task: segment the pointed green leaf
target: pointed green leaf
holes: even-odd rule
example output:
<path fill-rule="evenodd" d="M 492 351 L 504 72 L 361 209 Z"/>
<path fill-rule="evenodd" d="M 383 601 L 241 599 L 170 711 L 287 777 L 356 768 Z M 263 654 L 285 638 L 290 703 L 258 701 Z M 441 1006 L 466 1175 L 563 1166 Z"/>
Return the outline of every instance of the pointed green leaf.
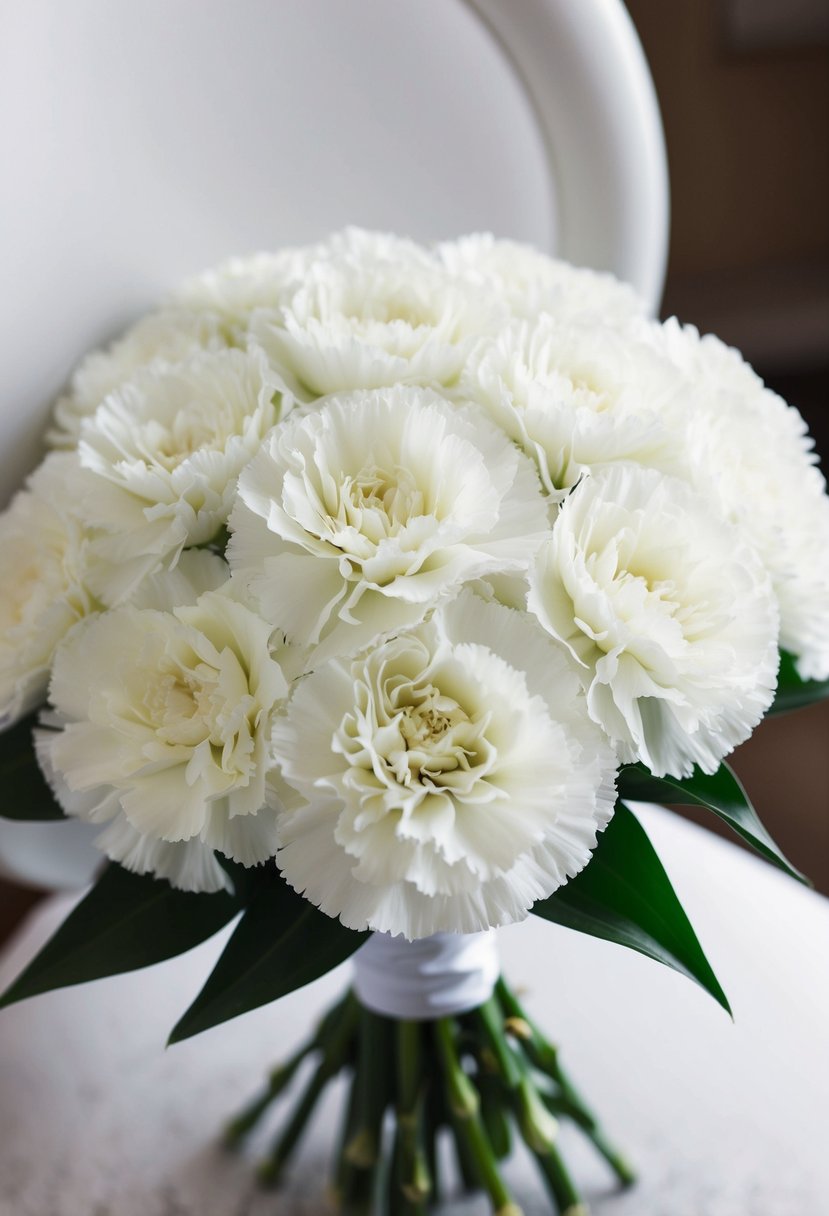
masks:
<path fill-rule="evenodd" d="M 795 878 L 809 885 L 809 881 L 788 861 L 762 823 L 739 780 L 727 764 L 723 763 L 715 774 L 709 775 L 696 768 L 690 778 L 681 779 L 672 777 L 656 778 L 641 764 L 627 766 L 620 771 L 617 785 L 619 796 L 631 801 L 696 805 L 711 810 L 766 859 Z"/>
<path fill-rule="evenodd" d="M 797 674 L 795 657 L 787 652 L 781 651 L 776 696 L 768 713 L 778 714 L 806 707 L 829 697 L 829 680 L 804 680 Z"/>
<path fill-rule="evenodd" d="M 728 1001 L 705 955 L 664 869 L 644 830 L 630 810 L 618 802 L 613 818 L 601 836 L 592 858 L 583 871 L 545 900 L 537 902 L 532 910 L 536 915 L 584 933 L 629 947 L 672 968 L 698 983 L 730 1014 Z"/>
<path fill-rule="evenodd" d="M 186 951 L 212 936 L 240 911 L 240 901 L 226 892 L 197 894 L 173 889 L 166 880 L 133 874 L 113 863 L 0 1000 L 0 1007 L 51 990 L 145 967 Z"/>
<path fill-rule="evenodd" d="M 351 955 L 370 935 L 345 928 L 340 921 L 329 917 L 297 893 L 274 871 L 270 880 L 260 886 L 203 989 L 172 1031 L 170 1043 L 181 1041 L 213 1026 L 275 1000 L 325 974 Z"/>
<path fill-rule="evenodd" d="M 65 817 L 41 771 L 35 755 L 32 732 L 37 722 L 37 714 L 32 714 L 17 723 L 9 729 L 0 733 L 0 816 L 11 819 L 37 821 L 61 819 Z"/>

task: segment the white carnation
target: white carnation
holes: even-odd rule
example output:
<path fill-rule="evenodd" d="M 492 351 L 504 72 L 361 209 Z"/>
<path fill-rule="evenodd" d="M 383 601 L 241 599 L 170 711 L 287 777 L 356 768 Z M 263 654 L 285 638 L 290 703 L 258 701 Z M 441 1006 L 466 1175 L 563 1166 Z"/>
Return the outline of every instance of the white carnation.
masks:
<path fill-rule="evenodd" d="M 389 234 L 349 227 L 331 235 L 327 240 L 306 246 L 285 248 L 276 252 L 264 251 L 241 257 L 234 257 L 188 279 L 173 292 L 169 301 L 171 308 L 216 316 L 238 345 L 246 345 L 252 313 L 261 309 L 277 311 L 288 302 L 315 266 L 333 263 L 351 268 L 370 267 L 382 262 L 396 264 L 400 269 L 413 264 L 424 266 L 431 262 L 428 253 L 414 242 Z"/>
<path fill-rule="evenodd" d="M 353 929 L 371 929 L 418 938 L 442 931 L 471 932 L 521 920 L 536 899 L 545 897 L 586 865 L 597 836 L 612 815 L 615 759 L 601 732 L 590 721 L 569 659 L 526 614 L 485 602 L 467 590 L 416 628 L 390 639 L 350 662 L 338 658 L 316 669 L 298 685 L 285 715 L 276 720 L 273 743 L 284 779 L 300 794 L 303 803 L 281 815 L 278 863 L 289 883 L 326 912 Z"/>
<path fill-rule="evenodd" d="M 94 413 L 103 400 L 142 369 L 156 364 L 177 363 L 202 350 L 217 350 L 229 345 L 219 317 L 215 313 L 168 309 L 145 316 L 105 350 L 95 351 L 86 356 L 72 376 L 69 393 L 59 399 L 54 410 L 54 424 L 47 437 L 52 446 L 75 447 L 78 441 L 83 420 Z"/>
<path fill-rule="evenodd" d="M 86 542 L 81 526 L 68 510 L 62 476 L 65 457 L 57 455 L 50 457 L 30 479 L 29 488 L 18 493 L 7 510 L 0 514 L 0 727 L 10 725 L 45 700 L 51 664 L 55 648 L 71 627 L 96 606 L 86 582 Z"/>
<path fill-rule="evenodd" d="M 801 495 L 792 487 L 791 494 L 780 514 L 776 528 L 770 519 L 761 545 L 756 519 L 752 533 L 754 542 L 772 575 L 781 616 L 780 645 L 796 656 L 798 673 L 804 679 L 829 679 L 829 501 L 825 493 L 813 496 Z"/>
<path fill-rule="evenodd" d="M 633 317 L 647 315 L 647 306 L 631 286 L 616 279 L 612 274 L 578 267 L 548 256 L 529 246 L 508 240 L 497 240 L 490 234 L 474 234 L 437 246 L 437 255 L 452 274 L 496 291 L 508 304 L 514 316 L 535 320 L 541 313 L 550 313 L 560 320 L 594 318 L 605 324 L 622 323 Z"/>
<path fill-rule="evenodd" d="M 643 760 L 656 775 L 689 776 L 695 762 L 708 772 L 752 731 L 771 702 L 776 682 L 778 615 L 771 586 L 760 561 L 737 533 L 686 484 L 653 471 L 624 466 L 587 478 L 564 503 L 550 539 L 543 545 L 531 576 L 528 605 L 548 631 L 566 645 L 579 663 L 591 716 L 604 727 L 625 761 Z"/>
<path fill-rule="evenodd" d="M 133 607 L 173 613 L 176 608 L 193 605 L 205 593 L 227 586 L 230 575 L 229 567 L 223 557 L 207 549 L 192 549 L 184 552 L 174 568 L 156 572 L 146 577 L 131 598 L 130 603 Z"/>
<path fill-rule="evenodd" d="M 690 449 L 693 482 L 745 533 L 771 575 L 781 614 L 780 645 L 798 656 L 798 670 L 803 678 L 829 678 L 829 499 L 806 426 L 799 412 L 769 389 L 737 352 L 711 335 L 701 337 L 696 329 L 670 321 L 657 331 L 657 340 L 694 384 L 696 421 Z"/>
<path fill-rule="evenodd" d="M 493 341 L 480 343 L 468 361 L 458 388 L 458 396 L 480 403 L 504 431 L 535 459 L 546 491 L 559 500 L 587 472 L 620 462 L 628 461 L 675 473 L 684 470 L 684 437 L 679 399 L 686 385 L 670 362 L 634 336 L 604 324 L 561 323 L 546 315 L 533 324 L 515 321 Z"/>
<path fill-rule="evenodd" d="M 431 252 L 412 240 L 389 232 L 363 229 L 357 226 L 349 226 L 330 235 L 326 241 L 312 250 L 318 260 L 327 259 L 342 266 L 371 268 L 384 264 L 396 266 L 402 271 L 415 267 L 435 267 L 435 260 Z"/>
<path fill-rule="evenodd" d="M 418 261 L 371 260 L 368 264 L 347 259 L 316 262 L 309 270 L 306 280 L 279 312 L 263 310 L 252 318 L 251 333 L 300 397 L 309 400 L 331 393 L 401 384 L 448 385 L 456 381 L 470 347 L 480 335 L 497 332 L 505 314 L 497 301 L 459 280 L 454 280 L 437 265 Z"/>
<path fill-rule="evenodd" d="M 763 381 L 736 348 L 729 346 L 713 334 L 702 335 L 695 326 L 680 323 L 677 318 L 672 317 L 661 324 L 651 324 L 641 330 L 642 338 L 651 340 L 660 350 L 668 355 L 680 371 L 698 383 L 704 391 L 703 401 L 707 400 L 708 394 L 725 392 L 739 396 L 746 400 L 757 400 L 766 390 Z"/>
<path fill-rule="evenodd" d="M 127 599 L 145 574 L 165 563 L 173 564 L 184 546 L 208 543 L 227 520 L 235 494 L 237 477 L 279 418 L 279 383 L 260 352 L 227 351 L 197 354 L 187 362 L 145 370 L 105 400 L 92 417 L 84 421 L 78 451 L 77 508 L 87 526 L 99 532 L 90 546 L 90 559 L 99 564 L 93 575 L 95 588 L 108 604 Z"/>
<path fill-rule="evenodd" d="M 159 575 L 156 588 L 162 608 L 123 606 L 89 620 L 72 632 L 57 651 L 49 694 L 56 711 L 45 720 L 51 728 L 38 732 L 38 755 L 65 811 L 104 828 L 97 843 L 110 858 L 139 873 L 151 872 L 189 890 L 215 890 L 228 884 L 213 850 L 250 866 L 267 860 L 276 850 L 276 810 L 265 806 L 265 780 L 270 761 L 268 741 L 273 713 L 288 691 L 284 675 L 269 651 L 270 627 L 223 589 L 204 591 L 196 601 L 167 610 L 166 605 L 186 594 L 190 601 L 205 582 L 215 584 L 227 571 L 220 557 L 185 553 L 169 587 Z"/>
<path fill-rule="evenodd" d="M 264 616 L 285 631 L 291 642 L 322 646 L 317 656 L 360 648 L 376 634 L 419 621 L 439 595 L 491 571 L 525 572 L 548 527 L 545 505 L 533 464 L 478 410 L 454 408 L 431 390 L 400 387 L 333 397 L 302 416 L 296 414 L 275 431 L 240 477 L 228 554 L 234 573 L 246 584 Z"/>
<path fill-rule="evenodd" d="M 176 289 L 169 300 L 172 307 L 189 312 L 204 313 L 219 318 L 229 338 L 238 346 L 246 345 L 251 316 L 256 309 L 277 309 L 290 298 L 315 260 L 319 250 L 311 248 L 287 248 L 276 253 L 262 252 L 245 257 L 234 257 L 187 280 Z"/>

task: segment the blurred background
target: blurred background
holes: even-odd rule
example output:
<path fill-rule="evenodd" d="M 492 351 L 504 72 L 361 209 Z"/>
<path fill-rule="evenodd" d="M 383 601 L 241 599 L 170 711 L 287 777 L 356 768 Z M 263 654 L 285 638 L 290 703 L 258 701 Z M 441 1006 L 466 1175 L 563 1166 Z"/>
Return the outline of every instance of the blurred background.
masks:
<path fill-rule="evenodd" d="M 662 111 L 671 178 L 672 204 L 670 260 L 663 309 L 739 347 L 768 383 L 801 410 L 813 434 L 826 471 L 829 460 L 829 5 L 823 0 L 630 0 L 627 5 L 648 58 Z M 829 708 L 829 704 L 765 722 L 734 757 L 734 766 L 748 786 L 761 816 L 790 859 L 829 894 Z M 0 941 L 40 894 L 0 880 Z M 697 819 L 711 829 L 716 823 L 711 815 Z"/>

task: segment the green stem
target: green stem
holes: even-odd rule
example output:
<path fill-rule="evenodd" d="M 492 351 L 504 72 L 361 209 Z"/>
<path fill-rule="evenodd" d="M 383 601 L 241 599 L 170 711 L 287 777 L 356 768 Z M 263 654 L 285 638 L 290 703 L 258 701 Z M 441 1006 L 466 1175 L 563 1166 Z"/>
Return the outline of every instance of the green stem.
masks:
<path fill-rule="evenodd" d="M 561 1216 L 588 1216 L 588 1209 L 582 1201 L 556 1148 L 552 1147 L 545 1152 L 534 1154 L 547 1186 L 556 1203 Z"/>
<path fill-rule="evenodd" d="M 440 1123 L 437 1113 L 436 1105 L 433 1099 L 434 1090 L 439 1088 L 433 1085 L 427 1087 L 423 1111 L 423 1140 L 425 1147 L 427 1166 L 432 1184 L 432 1202 L 439 1202 L 441 1191 L 441 1185 L 438 1156 L 438 1147 L 440 1132 Z"/>
<path fill-rule="evenodd" d="M 622 1185 L 629 1186 L 636 1180 L 636 1173 L 624 1156 L 608 1139 L 595 1115 L 583 1100 L 559 1062 L 557 1049 L 548 1041 L 525 1011 L 516 996 L 510 989 L 502 976 L 498 981 L 496 988 L 497 995 L 509 1017 L 523 1023 L 529 1032 L 529 1037 L 521 1037 L 521 1046 L 534 1066 L 553 1080 L 560 1091 L 561 1107 L 557 1101 L 548 1104 L 569 1115 L 591 1141 L 599 1154 L 604 1158 Z"/>
<path fill-rule="evenodd" d="M 375 1211 L 376 1174 L 374 1167 L 367 1169 L 354 1169 L 349 1176 L 345 1193 L 342 1198 L 341 1211 L 344 1216 L 372 1216 Z"/>
<path fill-rule="evenodd" d="M 464 1193 L 471 1193 L 481 1189 L 481 1182 L 478 1175 L 476 1163 L 462 1130 L 460 1119 L 454 1113 L 450 1116 L 448 1125 L 451 1131 L 455 1154 Z"/>
<path fill-rule="evenodd" d="M 333 1198 L 338 1205 L 347 1191 L 350 1176 L 354 1168 L 346 1158 L 345 1153 L 346 1148 L 356 1131 L 358 1109 L 356 1079 L 356 1071 L 353 1071 L 348 1085 L 348 1096 L 345 1106 L 342 1122 L 337 1154 L 335 1159 L 336 1163 L 332 1188 Z"/>
<path fill-rule="evenodd" d="M 399 1108 L 406 1112 L 413 1110 L 417 1102 L 422 1082 L 422 1023 L 415 1021 L 400 1021 L 396 1023 L 398 1102 Z"/>
<path fill-rule="evenodd" d="M 493 998 L 474 1013 L 484 1035 L 485 1049 L 496 1063 L 499 1078 L 506 1089 L 514 1108 L 521 1134 L 530 1149 L 537 1153 L 544 1153 L 551 1147 L 557 1135 L 558 1125 L 543 1101 L 531 1077 L 523 1054 L 515 1050 L 507 1039 L 504 1017 L 499 1003 Z"/>
<path fill-rule="evenodd" d="M 452 1018 L 442 1018 L 435 1021 L 435 1033 L 450 1107 L 457 1120 L 457 1133 L 464 1143 L 473 1162 L 480 1183 L 489 1195 L 495 1209 L 496 1216 L 521 1216 L 521 1210 L 514 1202 L 501 1176 L 480 1115 L 480 1103 L 476 1089 L 463 1069 L 457 1053 L 455 1024 Z"/>
<path fill-rule="evenodd" d="M 474 1162 L 459 1129 L 459 1122 L 447 1099 L 447 1088 L 442 1082 L 442 1076 L 438 1067 L 439 1060 L 435 1059 L 434 1030 L 430 1026 L 427 1043 L 432 1081 L 429 1094 L 430 1120 L 433 1144 L 432 1153 L 436 1164 L 432 1174 L 435 1178 L 435 1195 L 440 1191 L 437 1180 L 438 1141 L 441 1130 L 445 1128 L 451 1143 L 460 1176 L 463 1193 L 470 1193 L 480 1189 Z"/>
<path fill-rule="evenodd" d="M 395 1130 L 390 1168 L 386 1180 L 386 1203 L 385 1216 L 409 1216 L 410 1207 L 403 1191 L 403 1183 L 401 1161 L 400 1129 L 398 1125 Z"/>
<path fill-rule="evenodd" d="M 502 978 L 492 998 L 470 1013 L 429 1023 L 386 1019 L 362 1007 L 351 992 L 322 1019 L 311 1038 L 281 1067 L 273 1072 L 264 1091 L 230 1123 L 225 1137 L 233 1145 L 252 1129 L 310 1056 L 318 1057 L 260 1173 L 264 1183 L 277 1184 L 327 1084 L 342 1068 L 353 1070 L 332 1188 L 344 1216 L 368 1216 L 381 1209 L 385 1216 L 424 1216 L 437 1195 L 437 1142 L 442 1126 L 450 1130 L 467 1190 L 485 1189 L 496 1216 L 522 1216 L 499 1171 L 498 1161 L 510 1153 L 513 1120 L 534 1156 L 559 1216 L 586 1216 L 587 1211 L 556 1147 L 557 1115 L 572 1118 L 625 1185 L 635 1180 L 630 1166 L 605 1137 L 601 1127 L 561 1067 L 556 1049 L 540 1032 Z M 395 1109 L 394 1146 L 384 1141 L 384 1118 L 390 1106 Z"/>
<path fill-rule="evenodd" d="M 316 1051 L 323 1049 L 338 1021 L 345 1011 L 350 999 L 349 993 L 329 1010 L 319 1022 L 312 1037 L 304 1043 L 290 1059 L 271 1073 L 268 1083 L 262 1093 L 236 1116 L 225 1128 L 224 1141 L 227 1147 L 235 1147 L 256 1125 L 269 1107 L 291 1082 L 305 1059 Z"/>
<path fill-rule="evenodd" d="M 509 1096 L 498 1078 L 481 1074 L 478 1079 L 478 1087 L 481 1100 L 481 1114 L 488 1137 L 498 1160 L 504 1160 L 510 1154 L 512 1137 L 508 1114 Z"/>
<path fill-rule="evenodd" d="M 508 1088 L 513 1089 L 519 1085 L 520 1073 L 517 1067 L 514 1054 L 504 1034 L 504 1018 L 503 1013 L 495 997 L 492 997 L 475 1011 L 473 1016 L 481 1028 L 485 1041 L 500 1074 Z"/>
<path fill-rule="evenodd" d="M 341 1006 L 338 1020 L 325 1018 L 326 1033 L 321 1038 L 322 1058 L 283 1131 L 277 1140 L 269 1157 L 262 1162 L 259 1172 L 260 1180 L 267 1186 L 277 1186 L 283 1169 L 303 1132 L 324 1088 L 343 1066 L 347 1057 L 358 1018 L 360 1009 L 355 997 L 350 992 Z"/>
<path fill-rule="evenodd" d="M 619 1151 L 607 1138 L 601 1127 L 597 1125 L 594 1117 L 579 1106 L 575 1106 L 570 1099 L 557 1092 L 541 1092 L 546 1106 L 553 1114 L 570 1118 L 591 1142 L 598 1153 L 608 1164 L 615 1174 L 622 1186 L 632 1186 L 636 1181 L 636 1174 L 632 1167 Z"/>
<path fill-rule="evenodd" d="M 259 1169 L 259 1179 L 265 1185 L 275 1187 L 278 1183 L 284 1166 L 300 1138 L 322 1092 L 331 1077 L 324 1059 L 318 1066 L 310 1082 L 303 1093 L 292 1115 L 269 1157 L 262 1162 Z"/>
<path fill-rule="evenodd" d="M 402 1130 L 398 1122 L 396 1127 L 391 1164 L 387 1181 L 387 1206 L 385 1216 L 426 1216 L 428 1209 L 426 1200 L 411 1191 L 411 1174 L 405 1163 L 402 1142 Z"/>
<path fill-rule="evenodd" d="M 393 1100 L 393 1063 L 391 1055 L 391 1021 L 360 1006 L 351 1097 L 344 1132 L 337 1178 L 337 1190 L 343 1212 L 349 1216 L 369 1216 L 374 1211 L 382 1190 L 387 1186 L 387 1164 L 383 1156 L 383 1122 L 386 1109 Z"/>
<path fill-rule="evenodd" d="M 478 1011 L 478 1017 L 485 1035 L 486 1046 L 498 1063 L 500 1076 L 515 1105 L 518 1124 L 523 1138 L 535 1157 L 550 1191 L 562 1216 L 581 1216 L 586 1210 L 554 1143 L 558 1129 L 557 1123 L 547 1108 L 532 1076 L 527 1055 L 520 1049 L 526 1046 L 531 1027 L 522 1019 L 518 1037 L 519 1049 L 513 1048 L 508 1041 L 505 1021 L 499 1002 L 492 1001 Z M 518 1021 L 518 1015 L 510 1013 L 511 1017 Z"/>
<path fill-rule="evenodd" d="M 413 1021 L 401 1021 L 396 1024 L 397 1102 L 397 1135 L 399 1147 L 398 1172 L 400 1187 L 413 1212 L 425 1211 L 425 1204 L 432 1192 L 432 1182 L 423 1136 L 423 1110 L 425 1097 L 422 1052 L 423 1024 Z"/>
<path fill-rule="evenodd" d="M 385 1110 L 391 1099 L 392 1073 L 389 1048 L 391 1027 L 391 1021 L 363 1007 L 360 1014 L 358 1037 L 358 1057 L 356 1066 L 357 1130 L 346 1147 L 345 1156 L 359 1170 L 372 1170 L 379 1161 L 382 1137 L 382 1126 Z"/>
<path fill-rule="evenodd" d="M 225 1145 L 230 1148 L 235 1147 L 257 1124 L 265 1112 L 292 1080 L 304 1060 L 316 1049 L 315 1042 L 308 1042 L 295 1055 L 282 1066 L 273 1072 L 264 1091 L 226 1125 L 223 1138 Z"/>

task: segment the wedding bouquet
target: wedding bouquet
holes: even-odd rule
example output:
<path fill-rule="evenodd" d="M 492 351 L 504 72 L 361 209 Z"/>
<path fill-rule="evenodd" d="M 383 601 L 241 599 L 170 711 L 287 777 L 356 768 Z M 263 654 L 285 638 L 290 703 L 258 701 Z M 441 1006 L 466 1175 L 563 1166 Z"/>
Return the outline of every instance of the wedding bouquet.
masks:
<path fill-rule="evenodd" d="M 437 1194 L 435 1141 L 449 1129 L 467 1185 L 485 1189 L 500 1216 L 517 1212 L 499 1168 L 516 1129 L 535 1156 L 558 1211 L 584 1211 L 555 1141 L 557 1118 L 578 1124 L 624 1183 L 632 1176 L 498 970 L 491 931 L 532 914 L 639 950 L 695 979 L 727 1009 L 726 999 L 629 801 L 690 802 L 710 809 L 771 861 L 792 872 L 723 760 L 770 710 L 793 708 L 829 694 L 829 502 L 801 416 L 765 386 L 736 352 L 684 325 L 651 321 L 632 288 L 508 242 L 477 235 L 427 249 L 395 237 L 349 229 L 316 246 L 234 260 L 187 283 L 110 347 L 85 357 L 55 409 L 46 458 L 1 517 L 0 758 L 6 816 L 22 819 L 76 818 L 98 826 L 97 846 L 109 861 L 97 882 L 5 996 L 4 1002 L 150 964 L 185 951 L 240 916 L 216 967 L 170 1036 L 176 1042 L 292 991 L 356 953 L 354 988 L 227 1132 L 238 1141 L 311 1058 L 316 1062 L 262 1172 L 276 1182 L 326 1082 L 344 1069 L 352 1079 L 333 1185 L 345 1211 L 423 1212 Z"/>

